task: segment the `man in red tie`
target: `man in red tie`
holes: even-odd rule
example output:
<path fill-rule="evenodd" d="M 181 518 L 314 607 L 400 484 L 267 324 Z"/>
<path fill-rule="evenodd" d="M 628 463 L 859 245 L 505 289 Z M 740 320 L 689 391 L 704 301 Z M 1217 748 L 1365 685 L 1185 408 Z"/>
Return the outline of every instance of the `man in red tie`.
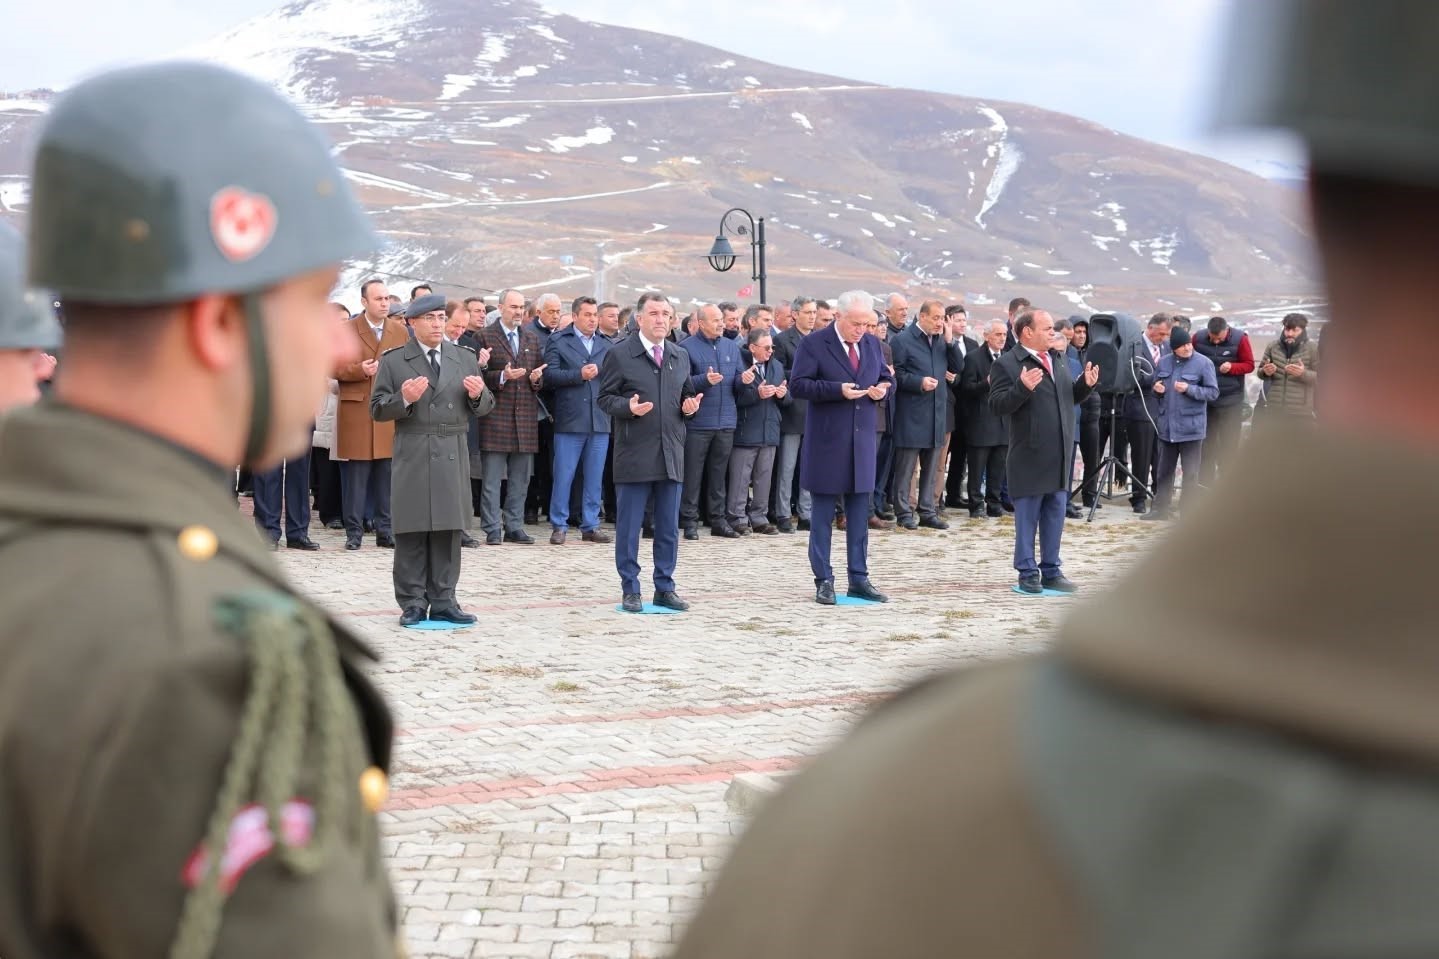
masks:
<path fill-rule="evenodd" d="M 877 405 L 894 385 L 877 339 L 864 333 L 873 315 L 873 298 L 863 291 L 851 291 L 839 297 L 839 315 L 831 328 L 813 331 L 798 343 L 790 376 L 790 391 L 795 398 L 808 401 L 800 466 L 800 483 L 812 496 L 809 556 L 816 584 L 816 602 L 825 605 L 835 605 L 834 574 L 830 564 L 832 522 L 837 502 L 842 499 L 846 517 L 848 596 L 882 602 L 888 601 L 869 581 L 867 565 L 868 518 L 875 484 L 877 452 Z"/>
<path fill-rule="evenodd" d="M 1066 362 L 1050 351 L 1054 328 L 1053 317 L 1043 310 L 1021 313 L 1013 323 L 1018 346 L 1000 357 L 991 368 L 989 400 L 991 411 L 1006 418 L 1013 441 L 1008 448 L 1007 473 L 1008 488 L 1015 507 L 1016 544 L 1013 557 L 1021 591 L 1036 595 L 1047 589 L 1072 593 L 1078 588 L 1061 572 L 1060 545 L 1067 503 L 1075 425 L 1074 406 L 1088 396 L 1098 380 L 1098 368 L 1087 362 L 1081 381 L 1073 381 Z M 1035 561 L 1035 532 L 1040 539 L 1040 562 Z"/>

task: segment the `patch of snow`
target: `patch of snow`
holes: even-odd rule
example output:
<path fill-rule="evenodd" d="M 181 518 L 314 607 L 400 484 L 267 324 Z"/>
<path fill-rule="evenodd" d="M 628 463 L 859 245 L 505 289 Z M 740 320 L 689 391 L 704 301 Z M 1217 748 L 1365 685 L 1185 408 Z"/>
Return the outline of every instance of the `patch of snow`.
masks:
<path fill-rule="evenodd" d="M 694 156 L 682 156 L 680 162 L 692 165 L 701 165 L 702 161 Z"/>
<path fill-rule="evenodd" d="M 513 78 L 523 78 L 536 76 L 538 73 L 538 68 L 531 65 L 525 65 L 517 68 L 513 74 Z"/>
<path fill-rule="evenodd" d="M 473 75 L 446 74 L 442 91 L 437 100 L 442 101 L 450 100 L 468 90 L 476 84 L 478 78 Z"/>
<path fill-rule="evenodd" d="M 1109 248 L 1109 244 L 1121 242 L 1118 237 L 1105 236 L 1101 236 L 1090 234 L 1091 238 L 1095 246 L 1103 252 L 1110 252 Z"/>
<path fill-rule="evenodd" d="M 614 139 L 614 131 L 607 127 L 591 127 L 578 137 L 555 137 L 551 140 L 544 140 L 555 153 L 568 153 L 579 148 L 605 144 Z"/>
<path fill-rule="evenodd" d="M 8 179 L 0 182 L 0 209 L 9 212 L 16 212 L 29 205 L 29 182 L 24 179 Z"/>
<path fill-rule="evenodd" d="M 523 114 L 525 115 L 505 117 L 497 121 L 483 122 L 476 122 L 470 125 L 485 128 L 507 128 L 517 126 L 526 122 L 531 116 L 527 114 Z"/>
<path fill-rule="evenodd" d="M 808 132 L 813 132 L 813 126 L 806 116 L 802 113 L 798 112 L 792 112 L 790 117 L 794 120 L 804 129 Z"/>
<path fill-rule="evenodd" d="M 1065 270 L 1052 270 L 1045 270 L 1049 275 L 1058 276 L 1066 276 L 1071 274 L 1071 271 Z"/>
<path fill-rule="evenodd" d="M 984 228 L 984 218 L 1000 199 L 1008 183 L 1018 169 L 1024 157 L 1023 152 L 1015 145 L 1008 141 L 1008 124 L 998 112 L 987 106 L 980 106 L 978 111 L 991 120 L 990 131 L 999 134 L 997 142 L 990 144 L 987 153 L 989 157 L 996 157 L 995 167 L 985 191 L 985 198 L 975 219 L 977 224 Z"/>
<path fill-rule="evenodd" d="M 869 201 L 873 201 L 873 196 L 862 194 L 856 194 L 858 198 L 864 199 Z"/>
<path fill-rule="evenodd" d="M 541 24 L 530 24 L 528 29 L 553 43 L 569 45 L 570 41 L 564 39 L 556 35 L 547 25 Z"/>
<path fill-rule="evenodd" d="M 1039 264 L 1027 261 L 1023 261 L 1024 266 L 1034 269 L 1042 269 L 1043 267 Z"/>
<path fill-rule="evenodd" d="M 732 59 L 728 59 L 714 66 L 715 69 L 728 69 L 736 66 L 736 61 Z"/>
<path fill-rule="evenodd" d="M 890 228 L 894 228 L 896 224 L 894 220 L 889 219 L 882 214 L 877 212 L 872 212 L 871 214 L 874 220 Z"/>
<path fill-rule="evenodd" d="M 659 223 L 653 223 L 651 228 L 642 232 L 642 234 L 648 234 L 653 233 L 667 229 L 667 225 Z"/>
<path fill-rule="evenodd" d="M 1111 219 L 1114 228 L 1117 233 L 1123 234 L 1127 233 L 1127 221 L 1118 215 L 1123 212 L 1124 206 L 1112 201 L 1100 206 L 1099 210 L 1094 211 L 1095 216 Z"/>
<path fill-rule="evenodd" d="M 996 276 L 1002 280 L 1009 282 L 1013 282 L 1016 278 L 1008 266 L 1004 266 L 996 271 Z"/>
<path fill-rule="evenodd" d="M 497 141 L 483 141 L 468 139 L 452 139 L 447 142 L 455 144 L 475 146 L 497 146 Z"/>
<path fill-rule="evenodd" d="M 873 238 L 875 235 L 873 232 L 866 228 L 861 228 L 861 232 L 867 237 Z"/>
<path fill-rule="evenodd" d="M 1094 312 L 1093 308 L 1087 303 L 1082 295 L 1073 291 L 1059 291 L 1061 296 L 1068 300 L 1073 305 L 1083 310 Z"/>
<path fill-rule="evenodd" d="M 747 76 L 743 78 L 745 84 L 750 87 L 758 87 L 762 85 L 760 80 L 752 76 Z"/>
<path fill-rule="evenodd" d="M 428 10 L 423 0 L 312 0 L 306 3 L 292 3 L 250 20 L 214 38 L 181 51 L 178 57 L 223 63 L 271 84 L 301 104 L 334 102 L 335 93 L 332 82 L 306 75 L 301 64 L 318 53 L 368 64 L 393 62 L 396 57 L 395 38 L 411 35 Z"/>
<path fill-rule="evenodd" d="M 0 96 L 0 113 L 22 112 L 46 113 L 49 109 L 49 104 L 43 101 L 20 98 L 12 98 Z"/>
<path fill-rule="evenodd" d="M 451 201 L 457 199 L 449 195 L 433 191 L 404 182 L 383 177 L 366 172 L 344 169 L 343 174 L 346 178 L 359 185 L 381 188 L 404 193 L 430 200 Z"/>
<path fill-rule="evenodd" d="M 638 157 L 634 156 L 624 156 L 620 158 L 621 162 L 628 163 L 634 163 L 638 162 Z"/>
<path fill-rule="evenodd" d="M 1176 232 L 1171 232 L 1142 241 L 1131 241 L 1129 246 L 1137 255 L 1144 256 L 1147 250 L 1150 260 L 1156 265 L 1168 269 L 1171 274 L 1175 274 L 1174 270 L 1170 269 L 1173 255 L 1179 243 Z"/>

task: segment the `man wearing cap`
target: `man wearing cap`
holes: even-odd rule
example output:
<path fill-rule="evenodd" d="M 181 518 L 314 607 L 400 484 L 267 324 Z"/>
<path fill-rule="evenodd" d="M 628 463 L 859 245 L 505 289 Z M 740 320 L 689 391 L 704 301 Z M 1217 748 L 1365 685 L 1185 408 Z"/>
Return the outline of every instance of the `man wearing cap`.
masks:
<path fill-rule="evenodd" d="M 1086 956 L 1427 956 L 1439 952 L 1439 928 L 1430 891 L 1438 885 L 1439 666 L 1433 642 L 1439 607 L 1433 591 L 1418 587 L 1439 534 L 1439 413 L 1426 375 L 1375 377 L 1395 364 L 1397 343 L 1424 342 L 1431 322 L 1420 305 L 1439 297 L 1432 252 L 1439 238 L 1439 65 L 1428 52 L 1439 29 L 1439 7 L 1428 0 L 1271 0 L 1238 4 L 1221 106 L 1232 126 L 1289 128 L 1309 148 L 1309 192 L 1332 316 L 1321 418 L 1259 425 L 1224 479 L 1225 496 L 1208 500 L 1101 599 L 1069 610 L 1048 655 L 1034 662 L 974 668 L 932 680 L 890 701 L 760 811 L 675 954 L 676 959 L 1002 956 L 1008 959 L 1075 959 Z M 1387 495 L 1358 509 L 1334 509 L 1383 475 Z M 1281 577 L 1260 576 L 1236 557 L 1259 557 Z"/>
<path fill-rule="evenodd" d="M 37 135 L 29 212 L 30 284 L 57 294 L 66 304 L 66 355 L 51 398 L 0 419 L 0 866 L 0 953 L 8 959 L 49 957 L 394 956 L 397 912 L 381 856 L 376 815 L 385 799 L 393 720 L 363 670 L 372 653 L 287 581 L 230 492 L 235 463 L 265 471 L 303 448 L 332 370 L 348 358 L 326 305 L 343 262 L 373 252 L 376 240 L 320 133 L 271 87 L 210 64 L 153 64 L 101 75 L 72 87 L 56 101 Z"/>
<path fill-rule="evenodd" d="M 39 398 L 39 383 L 50 375 L 55 367 L 54 357 L 47 352 L 60 346 L 62 334 L 47 297 L 24 289 L 24 246 L 20 235 L 7 224 L 0 223 L 0 413 L 12 408 L 33 403 Z"/>
<path fill-rule="evenodd" d="M 1157 425 L 1158 443 L 1154 505 L 1142 520 L 1165 520 L 1170 518 L 1176 470 L 1182 461 L 1186 478 L 1186 509 L 1191 495 L 1196 492 L 1207 425 L 1207 408 L 1220 394 L 1213 363 L 1205 356 L 1197 353 L 1188 331 L 1176 325 L 1171 332 L 1169 341 L 1170 353 L 1163 356 L 1152 375 L 1141 374 L 1138 378 L 1141 388 L 1151 391 L 1159 398 Z"/>
<path fill-rule="evenodd" d="M 381 353 L 405 344 L 410 335 L 404 323 L 390 315 L 390 297 L 382 280 L 370 279 L 361 283 L 362 314 L 347 325 L 352 338 L 351 359 L 339 367 L 334 376 L 339 381 L 339 400 L 336 424 L 336 457 L 342 461 L 343 507 L 347 550 L 361 549 L 367 506 L 373 505 L 377 547 L 393 548 L 391 517 L 391 461 L 394 432 L 393 424 L 374 421 L 370 411 L 369 400 Z"/>
<path fill-rule="evenodd" d="M 414 626 L 427 619 L 465 625 L 476 622 L 475 616 L 462 610 L 455 595 L 460 569 L 461 536 L 466 524 L 469 478 L 468 426 L 471 418 L 487 415 L 495 406 L 494 396 L 485 386 L 474 350 L 452 344 L 445 339 L 446 307 L 444 297 L 430 293 L 410 301 L 405 314 L 416 336 L 411 341 L 382 355 L 370 401 L 375 421 L 395 423 L 393 500 L 392 506 L 396 543 L 393 578 L 401 626 Z"/>

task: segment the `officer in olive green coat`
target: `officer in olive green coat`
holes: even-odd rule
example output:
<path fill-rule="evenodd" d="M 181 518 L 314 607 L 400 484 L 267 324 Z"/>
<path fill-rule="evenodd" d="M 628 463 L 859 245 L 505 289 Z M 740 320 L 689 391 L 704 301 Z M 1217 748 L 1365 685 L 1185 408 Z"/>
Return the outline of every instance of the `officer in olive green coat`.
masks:
<path fill-rule="evenodd" d="M 1309 145 L 1313 207 L 1332 311 L 1324 414 L 1312 427 L 1260 430 L 1213 492 L 1108 594 L 1085 601 L 1066 619 L 1050 657 L 940 677 L 891 701 L 797 777 L 751 824 L 678 950 L 675 959 L 1070 959 L 1265 959 L 1315 957 L 1390 959 L 1439 955 L 1439 595 L 1430 584 L 1439 532 L 1439 408 L 1424 351 L 1432 339 L 1431 304 L 1439 300 L 1439 114 L 1438 5 L 1429 0 L 1243 0 L 1228 81 L 1230 118 L 1295 130 Z M 1385 498 L 1344 508 L 1382 475 Z"/>
<path fill-rule="evenodd" d="M 58 100 L 38 135 L 30 215 L 30 281 L 66 302 L 66 355 L 52 397 L 0 420 L 0 955 L 6 958 L 382 957 L 397 950 L 395 903 L 382 861 L 375 813 L 384 801 L 393 725 L 385 704 L 364 675 L 367 649 L 289 584 L 231 495 L 235 463 L 264 470 L 301 448 L 342 348 L 327 305 L 341 262 L 374 247 L 374 237 L 322 138 L 285 99 L 258 82 L 206 64 L 168 64 L 122 70 L 82 82 Z"/>
<path fill-rule="evenodd" d="M 395 422 L 391 511 L 396 542 L 393 577 L 402 626 L 412 626 L 429 619 L 466 625 L 476 622 L 477 617 L 462 610 L 454 596 L 460 570 L 460 538 L 471 510 L 468 438 L 469 421 L 494 410 L 495 395 L 485 388 L 474 349 L 450 344 L 444 339 L 445 298 L 434 294 L 414 299 L 405 310 L 415 334 L 406 345 L 388 350 L 381 357 L 371 391 L 370 410 L 374 422 Z"/>

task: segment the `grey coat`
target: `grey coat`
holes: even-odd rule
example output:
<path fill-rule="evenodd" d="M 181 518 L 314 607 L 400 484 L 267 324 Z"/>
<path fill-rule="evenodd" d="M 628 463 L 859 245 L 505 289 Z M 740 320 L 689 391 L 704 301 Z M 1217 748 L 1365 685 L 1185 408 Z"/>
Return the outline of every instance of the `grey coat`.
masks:
<path fill-rule="evenodd" d="M 437 385 L 423 345 L 413 340 L 381 355 L 369 405 L 375 422 L 395 421 L 395 434 L 392 467 L 392 517 L 394 533 L 407 533 L 465 529 L 471 509 L 468 431 L 471 418 L 487 415 L 495 406 L 494 394 L 487 388 L 478 399 L 471 399 L 463 386 L 464 377 L 481 375 L 474 350 L 441 342 L 441 374 Z M 420 399 L 407 407 L 400 390 L 404 380 L 423 375 L 431 380 L 431 386 Z"/>
<path fill-rule="evenodd" d="M 667 481 L 682 483 L 684 479 L 684 454 L 687 429 L 680 403 L 696 392 L 691 380 L 689 355 L 683 348 L 667 340 L 663 344 L 663 368 L 656 367 L 639 334 L 635 332 L 607 352 L 600 367 L 599 407 L 612 418 L 613 480 L 616 484 Z M 642 401 L 656 404 L 645 416 L 636 417 L 629 408 L 631 397 L 638 394 Z"/>

